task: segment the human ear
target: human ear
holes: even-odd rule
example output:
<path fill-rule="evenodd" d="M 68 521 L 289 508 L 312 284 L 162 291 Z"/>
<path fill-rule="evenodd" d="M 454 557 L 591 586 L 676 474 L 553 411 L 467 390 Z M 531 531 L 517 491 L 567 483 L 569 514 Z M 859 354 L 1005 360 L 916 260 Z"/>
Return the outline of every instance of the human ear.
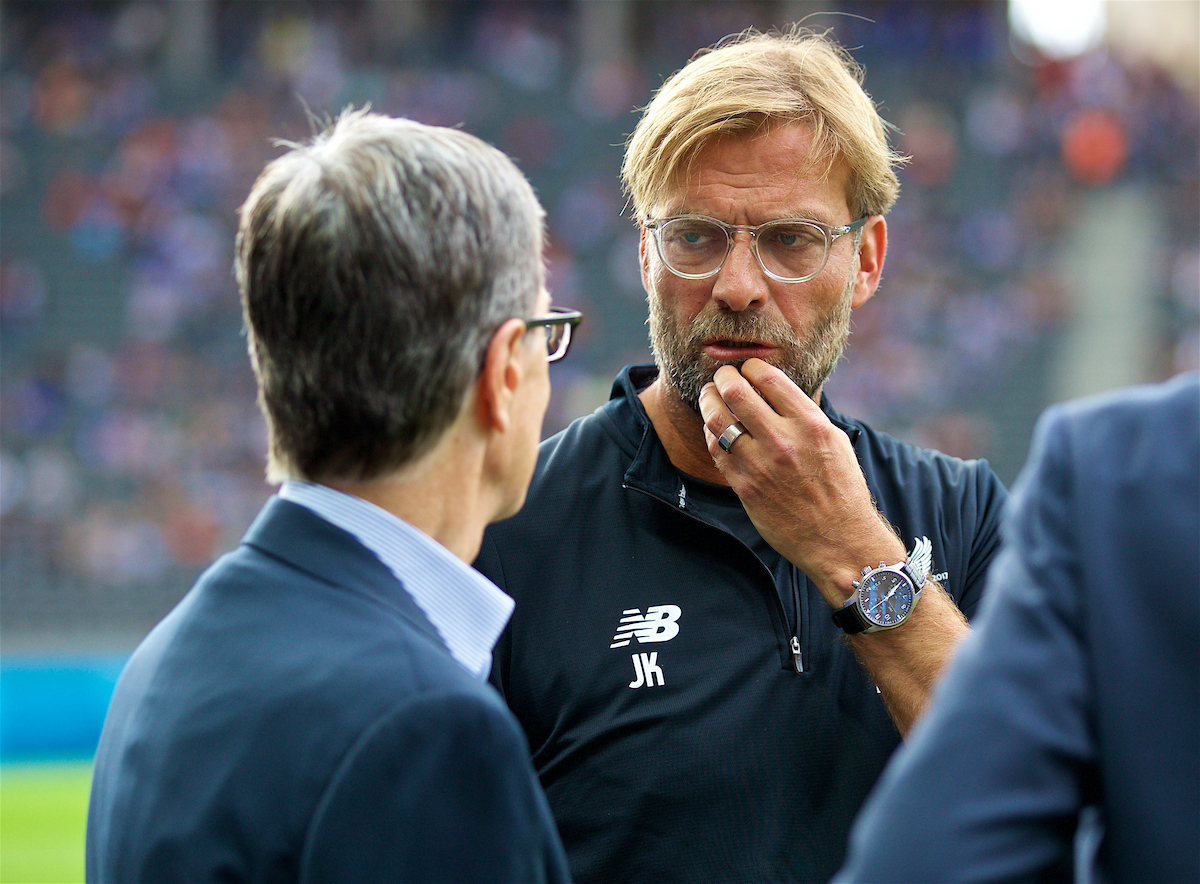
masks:
<path fill-rule="evenodd" d="M 851 306 L 857 308 L 868 301 L 876 291 L 880 280 L 887 249 L 887 234 L 886 221 L 883 216 L 877 215 L 869 217 L 863 228 L 859 245 Z"/>
<path fill-rule="evenodd" d="M 527 327 L 521 319 L 512 318 L 502 324 L 492 336 L 485 355 L 484 364 L 477 383 L 478 416 L 483 428 L 504 433 L 510 428 L 513 418 L 513 406 L 524 372 L 524 361 L 522 357 L 522 348 Z"/>

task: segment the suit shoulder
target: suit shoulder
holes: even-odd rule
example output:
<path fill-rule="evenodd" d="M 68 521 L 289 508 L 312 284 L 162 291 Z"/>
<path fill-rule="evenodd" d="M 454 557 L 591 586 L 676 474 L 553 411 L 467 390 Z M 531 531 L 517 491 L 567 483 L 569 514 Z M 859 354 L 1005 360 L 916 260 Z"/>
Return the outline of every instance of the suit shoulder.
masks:
<path fill-rule="evenodd" d="M 1098 434 L 1108 434 L 1107 444 L 1119 439 L 1133 441 L 1145 437 L 1154 438 L 1163 443 L 1170 441 L 1175 444 L 1200 438 L 1200 374 L 1188 373 L 1165 382 L 1133 386 L 1053 405 L 1047 408 L 1041 419 L 1041 423 L 1060 432 L 1071 432 L 1075 428 L 1082 429 L 1094 438 Z"/>

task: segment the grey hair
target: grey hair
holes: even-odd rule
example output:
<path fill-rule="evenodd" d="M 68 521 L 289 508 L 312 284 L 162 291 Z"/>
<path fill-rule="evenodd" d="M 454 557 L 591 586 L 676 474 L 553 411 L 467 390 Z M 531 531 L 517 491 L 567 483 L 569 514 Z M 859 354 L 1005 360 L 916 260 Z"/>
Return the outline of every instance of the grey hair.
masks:
<path fill-rule="evenodd" d="M 367 481 L 392 471 L 427 451 L 458 416 L 496 329 L 509 318 L 529 316 L 545 281 L 542 259 L 544 213 L 526 179 L 503 153 L 468 133 L 349 109 L 322 132 L 271 162 L 259 176 L 241 210 L 235 262 L 250 355 L 269 432 L 268 478 Z"/>

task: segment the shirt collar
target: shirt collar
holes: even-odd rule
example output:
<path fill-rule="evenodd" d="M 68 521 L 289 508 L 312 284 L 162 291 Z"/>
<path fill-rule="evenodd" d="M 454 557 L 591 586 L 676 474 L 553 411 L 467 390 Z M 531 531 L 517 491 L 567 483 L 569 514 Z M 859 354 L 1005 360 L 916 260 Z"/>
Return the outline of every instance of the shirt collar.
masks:
<path fill-rule="evenodd" d="M 422 532 L 387 511 L 363 499 L 308 481 L 290 480 L 283 483 L 278 496 L 302 506 L 356 538 L 388 567 L 441 635 L 451 655 L 478 678 L 486 678 L 491 665 L 493 647 L 514 610 L 514 601 L 487 579 Z"/>

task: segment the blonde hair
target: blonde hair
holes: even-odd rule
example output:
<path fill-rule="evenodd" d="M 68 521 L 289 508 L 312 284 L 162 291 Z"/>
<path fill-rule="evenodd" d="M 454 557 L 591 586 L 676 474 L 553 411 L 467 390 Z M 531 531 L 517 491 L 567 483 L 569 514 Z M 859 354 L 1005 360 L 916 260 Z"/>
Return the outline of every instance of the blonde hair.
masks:
<path fill-rule="evenodd" d="M 844 49 L 826 36 L 794 25 L 787 32 L 750 30 L 695 54 L 688 64 L 666 80 L 647 107 L 628 141 L 621 176 L 636 217 L 646 219 L 678 185 L 684 184 L 697 153 L 721 137 L 750 135 L 799 121 L 812 129 L 814 147 L 809 166 L 824 161 L 824 175 L 841 159 L 849 168 L 847 201 L 853 216 L 887 213 L 900 191 L 895 169 L 906 160 L 889 147 L 886 133 L 893 127 L 883 119 L 862 86 L 863 71 Z"/>

